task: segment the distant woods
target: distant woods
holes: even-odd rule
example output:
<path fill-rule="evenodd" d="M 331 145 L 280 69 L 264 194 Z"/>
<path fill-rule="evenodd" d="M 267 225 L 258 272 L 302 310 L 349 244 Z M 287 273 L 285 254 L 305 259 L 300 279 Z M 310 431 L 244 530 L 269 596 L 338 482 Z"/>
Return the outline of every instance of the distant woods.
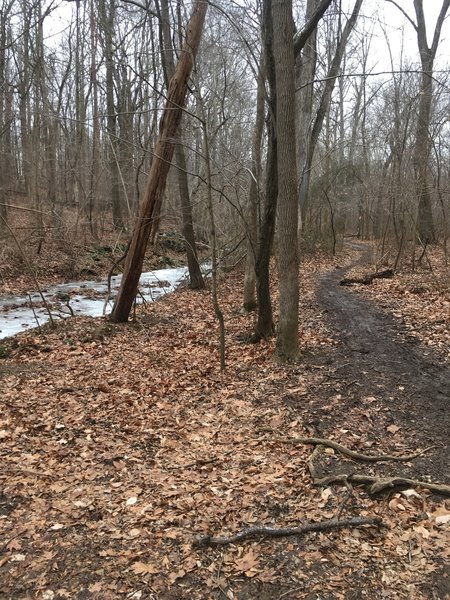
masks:
<path fill-rule="evenodd" d="M 195 244 L 211 245 L 209 203 L 213 204 L 218 265 L 230 267 L 247 258 L 246 307 L 262 306 L 258 291 L 266 286 L 266 270 L 273 240 L 276 247 L 292 247 L 292 230 L 286 243 L 283 230 L 298 211 L 299 253 L 321 246 L 335 252 L 345 235 L 379 240 L 382 254 L 390 249 L 396 263 L 433 243 L 442 243 L 446 253 L 449 230 L 449 156 L 450 150 L 448 65 L 439 45 L 450 0 L 443 0 L 437 23 L 427 23 L 422 0 L 403 2 L 405 25 L 417 37 L 416 54 L 409 58 L 389 46 L 393 35 L 389 22 L 374 24 L 374 15 L 361 12 L 361 0 L 305 0 L 293 6 L 294 35 L 273 41 L 267 25 L 267 13 L 292 10 L 283 0 L 245 4 L 222 2 L 211 4 L 190 81 L 181 126 L 172 143 L 177 145 L 164 196 L 152 229 L 152 243 L 159 227 L 179 230 L 185 239 L 189 262 L 195 264 Z M 152 163 L 161 115 L 166 102 L 168 81 L 179 58 L 192 5 L 180 2 L 139 0 L 79 0 L 55 3 L 48 0 L 0 0 L 0 238 L 8 242 L 12 227 L 30 257 L 55 241 L 70 253 L 76 245 L 97 243 L 105 239 L 126 241 L 130 237 Z M 291 43 L 296 64 L 278 81 L 291 95 L 288 77 L 294 82 L 294 105 L 278 107 L 274 76 L 279 58 Z M 291 198 L 296 187 L 297 211 L 278 206 L 280 222 L 276 229 L 277 177 L 282 172 Z M 260 338 L 273 332 L 271 310 L 263 301 Z M 282 147 L 283 164 L 275 168 L 280 145 L 293 142 L 288 122 L 295 133 L 295 153 Z M 379 74 L 380 40 L 384 35 L 387 63 Z M 286 161 L 287 154 L 296 160 L 295 173 Z M 277 139 L 276 116 L 284 116 Z M 391 11 L 399 11 L 397 3 L 387 2 Z"/>

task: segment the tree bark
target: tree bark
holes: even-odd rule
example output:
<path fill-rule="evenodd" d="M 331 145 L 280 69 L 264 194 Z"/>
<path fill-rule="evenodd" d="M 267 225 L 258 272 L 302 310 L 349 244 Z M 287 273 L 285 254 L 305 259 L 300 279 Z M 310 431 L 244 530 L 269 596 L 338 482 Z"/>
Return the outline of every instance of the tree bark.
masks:
<path fill-rule="evenodd" d="M 111 320 L 115 322 L 127 322 L 137 291 L 145 254 L 153 223 L 156 217 L 155 210 L 160 204 L 165 187 L 166 180 L 174 152 L 174 141 L 180 121 L 187 91 L 188 81 L 200 42 L 205 17 L 208 4 L 200 0 L 196 0 L 187 29 L 186 39 L 174 74 L 170 82 L 167 101 L 160 124 L 160 129 L 151 166 L 145 193 L 132 237 L 120 288 L 111 315 Z"/>
<path fill-rule="evenodd" d="M 277 102 L 274 59 L 273 52 L 273 31 L 271 2 L 267 0 L 263 4 L 263 44 L 264 48 L 269 92 L 267 102 L 268 106 L 267 127 L 267 152 L 264 208 L 261 223 L 258 250 L 256 261 L 256 277 L 258 308 L 258 317 L 255 329 L 255 339 L 265 339 L 273 335 L 274 329 L 273 316 L 270 293 L 270 275 L 269 271 L 270 257 L 274 238 L 278 190 L 277 158 L 276 113 Z M 298 34 L 293 39 L 295 57 L 300 53 L 332 0 L 321 0 L 317 9 Z"/>
<path fill-rule="evenodd" d="M 190 285 L 190 289 L 204 289 L 205 285 L 198 258 L 197 253 L 193 223 L 192 207 L 190 198 L 185 151 L 181 143 L 182 133 L 181 124 L 178 129 L 178 142 L 175 148 L 175 159 L 182 218 L 182 229 L 188 266 Z M 162 58 L 164 67 L 167 86 L 175 71 L 175 63 L 171 37 L 169 14 L 169 6 L 167 0 L 160 0 L 161 7 L 160 12 L 160 28 L 162 47 Z M 159 10 L 158 2 L 156 2 L 157 10 Z"/>
<path fill-rule="evenodd" d="M 120 178 L 118 158 L 119 156 L 119 147 L 117 133 L 117 122 L 116 109 L 114 97 L 114 74 L 113 51 L 113 31 L 115 18 L 115 0 L 101 0 L 99 5 L 104 36 L 105 67 L 106 69 L 106 88 L 107 130 L 109 147 L 108 148 L 110 178 L 110 186 L 111 200 L 113 223 L 115 229 L 122 229 L 124 224 L 123 221 L 120 192 Z"/>
<path fill-rule="evenodd" d="M 299 301 L 297 232 L 298 210 L 296 187 L 295 106 L 295 72 L 294 50 L 292 42 L 293 36 L 292 0 L 273 0 L 273 42 L 277 93 L 276 126 L 278 145 L 278 199 L 277 208 L 278 232 L 279 310 L 279 323 L 277 337 L 277 354 L 282 363 L 297 358 L 299 345 L 298 336 L 298 309 Z"/>
<path fill-rule="evenodd" d="M 269 267 L 275 229 L 276 210 L 278 190 L 277 167 L 276 107 L 277 103 L 276 91 L 275 68 L 273 49 L 273 29 L 271 0 L 264 0 L 263 5 L 263 40 L 268 88 L 267 139 L 267 151 L 264 210 L 261 223 L 257 258 L 255 267 L 256 273 L 256 286 L 258 305 L 258 316 L 255 328 L 255 339 L 266 339 L 272 336 L 274 332 L 273 315 L 270 291 L 270 272 Z"/>
<path fill-rule="evenodd" d="M 252 167 L 249 195 L 249 204 L 247 228 L 247 250 L 244 283 L 243 306 L 246 311 L 252 311 L 257 308 L 256 291 L 256 272 L 255 268 L 258 239 L 259 190 L 261 171 L 261 143 L 264 124 L 264 61 L 262 57 L 257 79 L 257 100 L 255 126 L 253 138 L 251 169 Z"/>
<path fill-rule="evenodd" d="M 443 0 L 442 6 L 436 24 L 431 47 L 428 46 L 424 13 L 423 8 L 423 0 L 414 0 L 414 5 L 417 21 L 416 30 L 422 68 L 420 97 L 415 147 L 414 165 L 416 184 L 416 191 L 418 199 L 418 207 L 417 230 L 421 243 L 425 244 L 436 242 L 432 211 L 431 196 L 428 181 L 428 173 L 431 148 L 431 141 L 429 132 L 432 109 L 433 83 L 433 67 L 442 27 L 447 12 L 450 6 L 450 0 Z"/>
<path fill-rule="evenodd" d="M 297 115 L 297 126 L 296 130 L 297 138 L 297 170 L 299 179 L 307 159 L 311 125 L 313 106 L 314 79 L 316 70 L 317 54 L 317 29 L 313 30 L 302 52 L 297 55 L 296 60 L 296 87 Z M 306 17 L 308 21 L 317 10 L 318 0 L 307 0 Z M 300 240 L 301 224 L 301 211 L 299 211 L 298 234 Z"/>

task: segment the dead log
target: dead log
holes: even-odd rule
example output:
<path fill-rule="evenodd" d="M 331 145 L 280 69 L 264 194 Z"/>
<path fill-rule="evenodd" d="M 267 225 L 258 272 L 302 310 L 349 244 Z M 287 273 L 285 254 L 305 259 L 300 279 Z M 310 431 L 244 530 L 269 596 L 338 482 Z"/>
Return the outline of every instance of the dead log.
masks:
<path fill-rule="evenodd" d="M 357 284 L 368 285 L 372 284 L 373 280 L 378 279 L 385 279 L 394 277 L 395 273 L 391 268 L 386 270 L 367 275 L 361 278 L 345 278 L 340 281 L 340 286 L 348 286 Z"/>

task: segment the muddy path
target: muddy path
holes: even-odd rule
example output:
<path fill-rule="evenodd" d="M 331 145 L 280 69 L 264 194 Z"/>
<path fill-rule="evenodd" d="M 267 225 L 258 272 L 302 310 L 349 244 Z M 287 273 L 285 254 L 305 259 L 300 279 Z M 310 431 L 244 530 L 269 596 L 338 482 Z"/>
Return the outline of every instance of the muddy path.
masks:
<path fill-rule="evenodd" d="M 359 295 L 357 286 L 350 288 L 339 285 L 341 280 L 351 267 L 337 269 L 320 278 L 316 297 L 337 342 L 334 350 L 314 359 L 309 367 L 321 373 L 312 392 L 318 399 L 310 403 L 308 412 L 318 433 L 326 435 L 338 426 L 349 430 L 348 436 L 369 440 L 372 448 L 404 445 L 405 449 L 436 447 L 410 465 L 402 465 L 400 474 L 419 479 L 428 478 L 445 483 L 450 479 L 448 444 L 450 428 L 449 410 L 450 398 L 450 369 L 424 347 L 408 336 L 402 325 L 380 307 Z M 368 263 L 368 249 L 358 244 L 361 254 L 358 263 Z M 385 474 L 399 472 L 398 466 L 383 466 Z M 329 401 L 323 406 L 324 392 Z M 369 263 L 366 271 L 372 271 Z"/>

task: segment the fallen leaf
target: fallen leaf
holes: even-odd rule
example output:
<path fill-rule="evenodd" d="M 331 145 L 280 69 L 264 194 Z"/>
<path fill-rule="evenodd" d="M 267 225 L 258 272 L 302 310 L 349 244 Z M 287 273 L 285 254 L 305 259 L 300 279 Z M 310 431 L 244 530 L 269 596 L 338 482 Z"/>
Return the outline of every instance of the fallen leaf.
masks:
<path fill-rule="evenodd" d="M 400 430 L 400 427 L 399 427 L 395 425 L 390 425 L 385 429 L 389 432 L 393 434 L 394 434 Z"/>
<path fill-rule="evenodd" d="M 13 539 L 9 541 L 7 545 L 7 549 L 11 551 L 18 550 L 19 550 L 22 548 L 20 540 L 16 539 Z"/>
<path fill-rule="evenodd" d="M 326 501 L 330 498 L 329 497 L 333 495 L 333 490 L 330 488 L 325 488 L 321 493 L 321 498 L 325 501 Z"/>
<path fill-rule="evenodd" d="M 131 569 L 135 574 L 140 575 L 155 574 L 160 572 L 160 569 L 155 565 L 151 563 L 135 562 L 131 567 Z"/>
<path fill-rule="evenodd" d="M 134 538 L 139 536 L 141 532 L 140 529 L 134 528 L 130 530 L 128 534 L 129 537 Z"/>
<path fill-rule="evenodd" d="M 450 512 L 449 514 L 441 515 L 436 517 L 435 520 L 436 524 L 440 525 L 445 524 L 450 522 Z"/>
<path fill-rule="evenodd" d="M 259 556 L 252 550 L 250 550 L 240 558 L 236 559 L 234 563 L 235 570 L 245 573 L 249 577 L 254 577 L 257 573 L 255 570 L 259 563 Z"/>
<path fill-rule="evenodd" d="M 400 492 L 401 494 L 407 498 L 414 497 L 418 497 L 416 498 L 422 499 L 422 495 L 418 494 L 416 490 L 412 489 L 408 489 Z"/>

